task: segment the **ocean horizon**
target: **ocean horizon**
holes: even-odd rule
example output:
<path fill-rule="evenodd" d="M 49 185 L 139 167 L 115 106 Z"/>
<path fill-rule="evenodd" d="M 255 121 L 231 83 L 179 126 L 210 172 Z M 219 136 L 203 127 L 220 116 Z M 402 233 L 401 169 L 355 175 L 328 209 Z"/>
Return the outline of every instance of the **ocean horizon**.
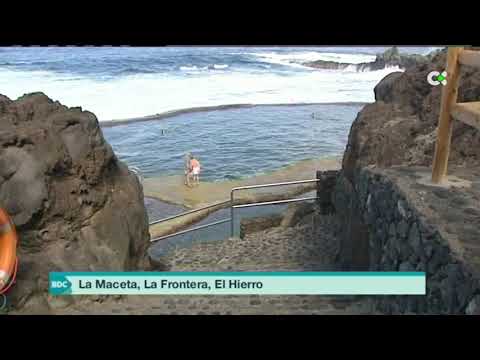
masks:
<path fill-rule="evenodd" d="M 374 102 L 373 88 L 385 75 L 401 69 L 390 67 L 375 71 L 357 71 L 353 65 L 374 60 L 376 54 L 385 51 L 386 47 L 198 47 L 18 47 L 0 48 L 0 88 L 2 94 L 14 99 L 31 92 L 41 92 L 69 107 L 79 107 L 94 113 L 100 122 L 113 120 L 137 118 L 198 107 L 220 106 L 234 104 L 291 104 L 362 102 Z M 351 64 L 353 66 L 340 70 L 321 70 L 308 67 L 303 63 L 320 60 Z M 431 47 L 400 47 L 402 53 L 426 54 L 436 49 Z"/>

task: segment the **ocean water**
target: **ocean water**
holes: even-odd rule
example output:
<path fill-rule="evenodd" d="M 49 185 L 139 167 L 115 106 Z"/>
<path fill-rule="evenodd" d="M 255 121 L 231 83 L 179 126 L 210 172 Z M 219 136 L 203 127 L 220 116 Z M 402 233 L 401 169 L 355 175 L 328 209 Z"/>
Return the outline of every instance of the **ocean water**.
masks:
<path fill-rule="evenodd" d="M 99 121 L 135 118 L 175 110 L 231 104 L 270 104 L 246 108 L 186 113 L 163 119 L 104 128 L 105 137 L 112 145 L 118 157 L 129 165 L 139 167 L 145 176 L 162 176 L 183 174 L 183 155 L 188 151 L 192 152 L 202 161 L 202 180 L 215 181 L 243 178 L 276 170 L 296 161 L 341 154 L 345 147 L 350 126 L 364 103 L 374 101 L 373 87 L 385 76 L 397 68 L 358 72 L 353 66 L 342 70 L 320 70 L 307 67 L 302 63 L 317 60 L 326 60 L 352 64 L 373 61 L 377 53 L 383 52 L 386 48 L 376 47 L 161 47 L 157 48 L 107 47 L 13 47 L 0 49 L 0 93 L 14 99 L 26 93 L 40 91 L 68 106 L 79 106 L 96 114 Z M 400 48 L 400 52 L 427 54 L 435 48 Z M 287 104 L 287 106 L 275 106 L 271 104 Z"/>
<path fill-rule="evenodd" d="M 399 69 L 389 68 L 377 71 L 358 72 L 351 68 L 340 70 L 321 70 L 304 67 L 302 63 L 319 59 L 353 64 L 363 62 L 373 61 L 376 53 L 384 52 L 385 48 L 377 47 L 176 47 L 150 48 L 107 47 L 14 47 L 0 49 L 0 93 L 14 99 L 26 93 L 40 91 L 68 106 L 79 106 L 96 114 L 100 121 L 138 117 L 193 107 L 245 103 L 259 104 L 357 102 L 370 102 L 374 101 L 373 88 L 386 74 Z M 426 54 L 434 48 L 400 48 L 401 52 Z"/>
<path fill-rule="evenodd" d="M 273 171 L 297 161 L 339 155 L 344 151 L 351 124 L 363 104 L 317 104 L 316 105 L 256 106 L 255 107 L 187 113 L 164 119 L 133 123 L 103 128 L 104 136 L 111 145 L 118 157 L 129 165 L 138 167 L 146 177 L 156 176 L 183 175 L 184 157 L 186 152 L 192 152 L 202 163 L 202 179 L 208 181 L 219 181 L 243 178 Z"/>

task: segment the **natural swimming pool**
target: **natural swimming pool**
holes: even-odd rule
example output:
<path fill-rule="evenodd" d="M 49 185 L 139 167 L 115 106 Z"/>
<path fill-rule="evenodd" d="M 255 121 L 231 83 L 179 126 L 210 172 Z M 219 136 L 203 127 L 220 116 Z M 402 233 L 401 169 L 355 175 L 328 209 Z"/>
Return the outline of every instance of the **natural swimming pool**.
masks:
<path fill-rule="evenodd" d="M 202 163 L 202 179 L 208 181 L 221 181 L 248 177 L 276 170 L 286 165 L 302 160 L 341 154 L 344 150 L 351 124 L 363 105 L 359 104 L 315 104 L 313 105 L 274 105 L 185 113 L 164 119 L 133 123 L 103 128 L 104 137 L 112 146 L 118 157 L 129 165 L 139 167 L 146 177 L 177 175 L 183 174 L 184 158 L 185 153 L 191 151 Z"/>

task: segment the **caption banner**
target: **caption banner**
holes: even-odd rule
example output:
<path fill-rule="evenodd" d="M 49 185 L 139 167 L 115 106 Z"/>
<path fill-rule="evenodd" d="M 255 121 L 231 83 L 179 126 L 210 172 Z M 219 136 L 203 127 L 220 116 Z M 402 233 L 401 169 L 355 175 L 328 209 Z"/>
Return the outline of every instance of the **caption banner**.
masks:
<path fill-rule="evenodd" d="M 426 287 L 425 272 L 51 272 L 49 276 L 49 290 L 51 295 L 425 295 Z"/>

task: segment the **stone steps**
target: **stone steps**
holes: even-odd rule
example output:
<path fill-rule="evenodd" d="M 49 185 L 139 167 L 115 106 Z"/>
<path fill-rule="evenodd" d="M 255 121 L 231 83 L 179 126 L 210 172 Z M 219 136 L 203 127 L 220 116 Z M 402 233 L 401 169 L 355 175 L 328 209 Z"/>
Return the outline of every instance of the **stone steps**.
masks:
<path fill-rule="evenodd" d="M 331 219 L 327 217 L 317 219 L 319 233 L 313 234 L 311 228 L 311 223 L 289 228 L 276 227 L 246 235 L 244 239 L 235 238 L 206 243 L 197 243 L 187 248 L 173 249 L 162 259 L 169 271 L 327 271 L 333 270 L 337 244 L 332 232 Z M 316 295 L 260 296 L 256 295 L 230 296 L 213 296 L 146 296 L 122 297 L 121 299 L 101 298 L 94 302 L 90 301 L 70 307 L 64 311 L 81 313 L 87 311 L 94 314 L 230 314 L 286 314 L 306 315 L 313 314 L 348 314 L 371 313 L 367 301 L 350 297 L 320 296 Z M 57 313 L 62 313 L 63 309 L 58 309 Z"/>

